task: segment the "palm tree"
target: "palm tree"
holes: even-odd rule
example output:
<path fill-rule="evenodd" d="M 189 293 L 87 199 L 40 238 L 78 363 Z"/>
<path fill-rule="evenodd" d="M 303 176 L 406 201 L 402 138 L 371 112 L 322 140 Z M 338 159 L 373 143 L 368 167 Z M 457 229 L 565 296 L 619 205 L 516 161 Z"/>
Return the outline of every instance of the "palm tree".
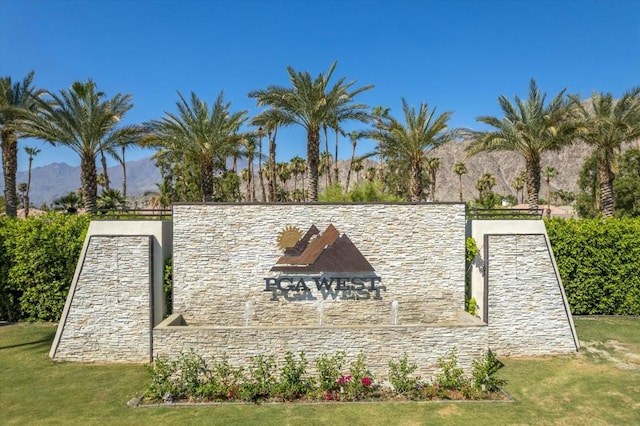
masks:
<path fill-rule="evenodd" d="M 477 121 L 487 124 L 495 128 L 495 130 L 475 132 L 476 139 L 467 146 L 466 151 L 470 156 L 485 151 L 510 151 L 518 153 L 524 157 L 527 175 L 527 190 L 530 209 L 537 210 L 540 187 L 540 157 L 543 152 L 559 149 L 567 144 L 572 142 L 575 136 L 575 126 L 571 117 L 572 109 L 569 102 L 564 96 L 565 90 L 561 91 L 551 102 L 545 105 L 546 94 L 541 93 L 536 84 L 532 78 L 529 88 L 529 96 L 527 100 L 520 99 L 516 94 L 514 106 L 503 94 L 498 98 L 498 102 L 505 115 L 502 119 L 490 116 L 477 117 Z"/>
<path fill-rule="evenodd" d="M 377 175 L 377 171 L 375 167 L 368 167 L 366 171 L 365 178 L 368 182 L 374 182 L 376 179 Z"/>
<path fill-rule="evenodd" d="M 356 174 L 356 181 L 359 185 L 361 182 L 361 172 L 362 172 L 364 168 L 363 159 L 356 159 L 353 165 L 353 170 Z"/>
<path fill-rule="evenodd" d="M 34 113 L 22 114 L 18 124 L 19 128 L 25 135 L 45 140 L 53 144 L 58 144 L 68 147 L 81 157 L 81 188 L 85 207 L 90 213 L 96 210 L 97 188 L 96 156 L 101 152 L 112 152 L 117 147 L 138 139 L 141 133 L 140 126 L 118 126 L 124 115 L 133 107 L 131 95 L 118 94 L 110 99 L 103 99 L 106 95 L 97 89 L 96 83 L 89 79 L 85 82 L 74 82 L 69 90 L 61 90 L 59 95 L 50 94 L 51 99 L 35 99 L 40 112 Z"/>
<path fill-rule="evenodd" d="M 331 126 L 344 120 L 354 120 L 366 122 L 369 118 L 366 105 L 353 103 L 353 98 L 374 86 L 366 86 L 350 91 L 355 81 L 346 83 L 344 78 L 340 79 L 335 85 L 328 89 L 328 84 L 337 63 L 333 62 L 326 74 L 321 73 L 314 80 L 308 71 L 302 72 L 297 72 L 290 66 L 287 70 L 292 87 L 270 86 L 266 89 L 251 91 L 248 96 L 257 99 L 258 106 L 268 106 L 269 110 L 262 112 L 260 116 L 266 115 L 282 126 L 288 126 L 296 124 L 302 126 L 307 132 L 307 158 L 310 182 L 310 201 L 317 201 L 318 191 L 318 168 L 320 153 L 319 149 L 320 139 L 319 131 L 326 125 Z"/>
<path fill-rule="evenodd" d="M 324 173 L 326 181 L 326 186 L 329 186 L 333 184 L 331 172 L 331 161 L 328 161 L 322 164 L 322 157 L 319 162 L 321 162 L 320 169 L 324 171 L 318 173 Z M 329 160 L 331 157 L 328 141 L 327 124 L 324 124 L 323 128 L 325 139 L 325 151 L 320 155 L 326 155 Z"/>
<path fill-rule="evenodd" d="M 595 153 L 597 157 L 600 192 L 600 210 L 606 218 L 613 216 L 614 211 L 613 174 L 612 167 L 615 157 L 615 151 L 619 149 L 623 143 L 632 141 L 640 136 L 640 85 L 625 93 L 617 102 L 610 93 L 593 93 L 591 100 L 591 108 L 580 102 L 579 97 L 571 97 L 579 112 L 579 135 L 586 143 L 595 147 Z"/>
<path fill-rule="evenodd" d="M 325 188 L 328 188 L 332 184 L 331 177 L 331 173 L 330 166 L 332 163 L 332 156 L 327 150 L 321 153 L 319 160 L 319 169 L 320 167 L 319 176 L 325 175 Z"/>
<path fill-rule="evenodd" d="M 550 217 L 551 213 L 550 207 L 551 199 L 550 184 L 550 180 L 557 175 L 557 170 L 553 167 L 547 166 L 540 172 L 545 179 L 547 192 L 546 191 L 547 199 L 547 217 Z"/>
<path fill-rule="evenodd" d="M 195 172 L 199 178 L 199 190 L 204 202 L 213 202 L 214 188 L 214 178 L 216 169 L 226 171 L 226 160 L 240 137 L 236 133 L 246 119 L 246 111 L 230 113 L 230 103 L 224 103 L 224 93 L 220 93 L 211 109 L 195 93 L 191 93 L 190 103 L 178 92 L 179 100 L 176 104 L 178 109 L 178 114 L 168 113 L 160 120 L 152 120 L 146 124 L 147 132 L 142 141 L 144 145 L 157 147 L 166 152 L 170 152 L 183 159 L 184 163 L 193 164 Z"/>
<path fill-rule="evenodd" d="M 476 188 L 479 192 L 479 200 L 481 204 L 485 207 L 489 208 L 493 207 L 493 194 L 492 189 L 496 184 L 496 179 L 494 175 L 490 173 L 484 173 L 478 180 L 476 184 Z"/>
<path fill-rule="evenodd" d="M 82 206 L 82 198 L 75 192 L 69 192 L 68 194 L 53 201 L 53 206 L 54 210 L 64 210 L 68 213 L 75 214 L 78 208 Z"/>
<path fill-rule="evenodd" d="M 524 203 L 523 202 L 523 190 L 526 179 L 526 171 L 521 171 L 514 179 L 512 182 L 512 185 L 516 191 L 516 200 L 518 200 L 518 194 L 520 193 L 520 204 Z M 520 192 L 521 190 L 522 192 L 521 194 Z"/>
<path fill-rule="evenodd" d="M 462 175 L 466 174 L 468 171 L 464 162 L 460 161 L 462 162 L 457 162 L 454 167 L 454 172 L 459 178 L 459 188 L 460 202 L 463 202 L 462 180 Z"/>
<path fill-rule="evenodd" d="M 259 150 L 258 157 L 258 173 L 260 184 L 262 197 L 262 201 L 265 202 L 267 201 L 264 181 L 264 175 L 262 169 L 262 161 L 263 157 L 262 148 L 262 139 L 265 133 L 262 127 L 263 126 L 259 126 L 257 133 Z"/>
<path fill-rule="evenodd" d="M 410 174 L 409 196 L 412 202 L 418 202 L 422 199 L 423 189 L 422 185 L 423 177 L 425 156 L 432 150 L 457 137 L 458 129 L 448 130 L 447 123 L 453 113 L 446 112 L 436 116 L 436 109 L 429 111 L 427 103 L 422 103 L 416 115 L 416 109 L 409 106 L 403 97 L 402 102 L 405 121 L 404 125 L 391 116 L 382 124 L 382 128 L 369 133 L 371 137 L 379 141 L 383 156 L 407 163 Z"/>
<path fill-rule="evenodd" d="M 251 202 L 255 201 L 256 197 L 256 191 L 254 175 L 254 163 L 256 144 L 256 134 L 252 132 L 244 132 L 240 141 L 243 148 L 243 152 L 247 160 L 247 199 Z"/>
<path fill-rule="evenodd" d="M 126 208 L 126 199 L 121 192 L 115 189 L 105 189 L 100 195 L 97 200 L 97 205 L 98 209 L 105 211 L 106 210 L 117 210 Z"/>
<path fill-rule="evenodd" d="M 291 178 L 292 172 L 291 174 L 290 164 L 286 162 L 279 162 L 276 166 L 278 179 L 280 180 L 282 187 L 282 191 L 287 194 L 287 181 Z"/>
<path fill-rule="evenodd" d="M 304 180 L 305 164 L 305 160 L 298 156 L 294 156 L 290 161 L 290 170 L 293 175 L 294 179 L 294 193 L 297 192 L 297 184 L 298 176 L 303 176 Z M 303 188 L 304 190 L 304 185 Z"/>
<path fill-rule="evenodd" d="M 122 145 L 121 148 L 121 156 L 119 160 L 123 170 L 122 194 L 125 199 L 126 199 L 127 195 L 127 179 L 126 166 L 126 162 L 125 155 L 126 145 Z"/>
<path fill-rule="evenodd" d="M 432 202 L 436 202 L 436 179 L 437 171 L 439 170 L 441 163 L 440 159 L 436 157 L 426 157 L 426 168 L 429 174 L 430 194 L 430 198 Z"/>
<path fill-rule="evenodd" d="M 22 182 L 17 185 L 17 191 L 21 193 L 20 199 L 22 200 L 22 204 L 24 209 L 26 209 L 25 202 L 27 201 L 26 194 L 28 187 L 28 186 L 26 182 Z"/>
<path fill-rule="evenodd" d="M 278 129 L 278 122 L 266 123 L 271 127 L 267 127 L 267 135 L 269 150 L 269 166 L 268 170 L 269 196 L 269 201 L 273 202 L 277 201 L 277 172 L 276 149 L 276 141 Z"/>
<path fill-rule="evenodd" d="M 31 173 L 33 158 L 42 151 L 38 148 L 34 147 L 28 147 L 23 148 L 29 157 L 26 191 L 24 197 L 25 218 L 28 217 L 29 211 L 30 200 L 29 199 L 29 195 L 31 183 Z"/>
<path fill-rule="evenodd" d="M 16 217 L 18 204 L 16 188 L 17 160 L 18 153 L 17 144 L 18 138 L 22 135 L 15 129 L 16 113 L 28 111 L 35 111 L 38 105 L 36 101 L 45 91 L 32 86 L 34 71 L 31 71 L 22 81 L 13 83 L 10 77 L 0 78 L 0 148 L 2 152 L 2 161 L 4 181 L 4 196 L 5 204 L 4 208 L 7 215 L 11 217 Z"/>
<path fill-rule="evenodd" d="M 362 132 L 352 131 L 349 135 L 352 145 L 352 150 L 351 157 L 348 170 L 346 184 L 345 193 L 349 193 L 349 188 L 351 173 L 354 168 L 355 154 L 358 139 L 360 139 L 364 136 Z"/>
<path fill-rule="evenodd" d="M 372 108 L 372 115 L 375 120 L 375 126 L 378 131 L 382 131 L 383 127 L 383 123 L 389 118 L 390 108 L 380 105 Z M 384 160 L 382 147 L 379 145 L 377 150 L 379 154 L 379 177 L 381 181 L 384 180 Z"/>

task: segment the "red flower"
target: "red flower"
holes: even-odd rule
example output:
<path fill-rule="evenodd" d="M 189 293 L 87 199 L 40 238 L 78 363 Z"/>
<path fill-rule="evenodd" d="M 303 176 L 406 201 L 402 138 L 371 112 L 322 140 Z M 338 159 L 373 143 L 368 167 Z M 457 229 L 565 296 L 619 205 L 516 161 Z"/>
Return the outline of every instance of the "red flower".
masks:
<path fill-rule="evenodd" d="M 333 400 L 333 394 L 329 392 L 327 392 L 326 395 L 326 400 L 328 401 Z"/>
<path fill-rule="evenodd" d="M 362 384 L 366 386 L 367 387 L 371 386 L 372 382 L 372 379 L 368 377 L 363 377 L 361 380 Z"/>

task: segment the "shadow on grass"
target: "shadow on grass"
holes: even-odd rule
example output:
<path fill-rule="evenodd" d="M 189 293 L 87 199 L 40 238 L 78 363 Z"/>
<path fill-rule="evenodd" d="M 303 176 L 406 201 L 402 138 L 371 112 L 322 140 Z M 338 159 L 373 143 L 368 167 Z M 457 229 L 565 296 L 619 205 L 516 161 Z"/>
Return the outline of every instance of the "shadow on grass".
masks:
<path fill-rule="evenodd" d="M 36 341 L 17 344 L 14 345 L 0 346 L 0 350 L 15 348 L 20 347 L 33 345 L 42 344 L 46 343 L 47 345 L 51 345 L 51 340 L 52 339 L 49 338 L 45 339 Z"/>
<path fill-rule="evenodd" d="M 0 346 L 0 350 L 3 350 L 29 346 L 35 349 L 36 348 L 44 346 L 49 346 L 52 344 L 55 334 L 55 330 L 47 331 L 44 335 L 42 339 L 28 342 L 19 343 L 8 345 Z"/>

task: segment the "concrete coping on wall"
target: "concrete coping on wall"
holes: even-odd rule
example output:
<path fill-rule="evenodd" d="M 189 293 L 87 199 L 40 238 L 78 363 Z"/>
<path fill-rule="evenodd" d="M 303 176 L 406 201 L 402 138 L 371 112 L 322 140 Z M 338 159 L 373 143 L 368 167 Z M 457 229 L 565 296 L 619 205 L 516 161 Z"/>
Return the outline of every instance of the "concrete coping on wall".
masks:
<path fill-rule="evenodd" d="M 482 320 L 463 311 L 459 311 L 455 321 L 427 323 L 387 324 L 337 325 L 327 325 L 271 326 L 227 326 L 205 325 L 189 325 L 182 315 L 178 313 L 172 314 L 154 328 L 160 330 L 183 330 L 187 328 L 204 330 L 209 329 L 215 330 L 226 329 L 236 330 L 261 329 L 269 330 L 286 329 L 316 329 L 320 328 L 325 329 L 364 329 L 387 328 L 402 328 L 407 329 L 447 327 L 481 327 L 488 326 Z"/>

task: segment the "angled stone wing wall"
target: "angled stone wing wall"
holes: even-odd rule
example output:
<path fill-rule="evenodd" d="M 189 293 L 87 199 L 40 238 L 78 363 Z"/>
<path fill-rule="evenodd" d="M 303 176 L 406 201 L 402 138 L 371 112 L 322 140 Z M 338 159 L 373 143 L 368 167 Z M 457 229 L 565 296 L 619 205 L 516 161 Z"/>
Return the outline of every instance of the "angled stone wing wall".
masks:
<path fill-rule="evenodd" d="M 90 235 L 84 251 L 84 257 L 80 259 L 80 270 L 72 286 L 50 355 L 55 361 L 106 362 L 150 362 L 152 354 L 152 281 L 153 237 L 148 235 L 136 236 L 118 236 Z"/>
<path fill-rule="evenodd" d="M 569 309 L 554 262 L 551 250 L 545 234 L 530 234 L 496 235 L 485 236 L 484 242 L 486 249 L 486 286 L 488 302 L 489 347 L 501 356 L 543 355 L 575 352 L 579 346 Z"/>

